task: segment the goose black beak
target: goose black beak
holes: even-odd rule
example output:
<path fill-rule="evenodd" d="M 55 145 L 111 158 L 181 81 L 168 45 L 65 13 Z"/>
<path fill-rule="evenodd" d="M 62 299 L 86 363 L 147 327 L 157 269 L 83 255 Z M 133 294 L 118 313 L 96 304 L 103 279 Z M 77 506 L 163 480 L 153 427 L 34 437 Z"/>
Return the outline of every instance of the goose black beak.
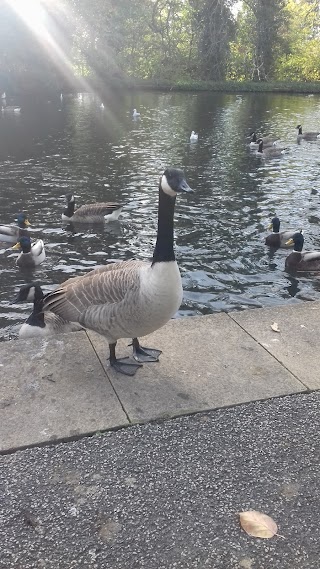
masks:
<path fill-rule="evenodd" d="M 186 181 L 187 180 L 181 180 L 177 189 L 177 192 L 194 193 L 194 190 L 191 188 L 189 186 Z"/>

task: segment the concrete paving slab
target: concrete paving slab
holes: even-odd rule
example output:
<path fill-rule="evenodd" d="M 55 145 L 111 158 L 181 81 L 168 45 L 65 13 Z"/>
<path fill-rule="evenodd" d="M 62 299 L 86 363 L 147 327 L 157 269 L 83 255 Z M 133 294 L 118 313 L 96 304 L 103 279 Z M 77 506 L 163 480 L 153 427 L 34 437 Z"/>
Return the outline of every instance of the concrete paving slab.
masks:
<path fill-rule="evenodd" d="M 309 389 L 320 389 L 320 354 L 319 349 L 320 327 L 320 302 L 309 302 L 303 304 L 269 308 L 249 310 L 241 312 L 232 312 L 228 315 L 245 330 L 271 354 L 276 358 Z M 271 326 L 275 321 L 278 325 L 280 332 L 272 331 Z"/>
<path fill-rule="evenodd" d="M 5 451 L 10 449 L 62 438 L 67 438 L 127 424 L 128 420 L 100 363 L 85 332 L 76 332 L 71 335 L 61 335 L 45 339 L 14 340 L 2 343 L 0 349 L 0 450 Z"/>
<path fill-rule="evenodd" d="M 320 569 L 320 471 L 319 467 L 320 441 L 319 433 L 320 391 L 247 404 L 186 417 L 140 425 L 73 442 L 26 450 L 0 457 L 0 510 L 1 544 L 0 569 L 310 569 Z M 251 537 L 240 528 L 238 512 L 253 508 L 272 517 L 278 525 L 279 535 L 267 540 Z"/>
<path fill-rule="evenodd" d="M 141 343 L 146 346 L 161 349 L 163 352 L 158 363 L 145 364 L 132 378 L 114 372 L 107 361 L 108 347 L 105 339 L 95 333 L 87 332 L 131 421 L 142 421 L 216 408 L 239 403 L 304 391 L 305 387 L 298 381 L 230 318 L 225 314 L 212 315 L 171 321 L 164 327 L 143 339 Z M 120 341 L 117 347 L 118 357 L 132 354 L 132 348 L 128 348 L 127 343 Z"/>

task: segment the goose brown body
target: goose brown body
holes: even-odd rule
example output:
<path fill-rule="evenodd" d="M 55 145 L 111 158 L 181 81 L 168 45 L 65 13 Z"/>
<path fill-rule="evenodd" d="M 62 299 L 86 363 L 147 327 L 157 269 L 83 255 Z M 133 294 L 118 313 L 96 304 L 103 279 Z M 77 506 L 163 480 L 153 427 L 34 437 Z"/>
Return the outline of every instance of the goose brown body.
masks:
<path fill-rule="evenodd" d="M 63 220 L 81 223 L 100 223 L 106 221 L 117 220 L 124 205 L 116 202 L 107 202 L 83 205 L 75 210 L 75 200 L 73 194 L 67 194 L 67 207 L 61 216 Z"/>
<path fill-rule="evenodd" d="M 298 132 L 297 136 L 298 140 L 304 139 L 305 140 L 316 140 L 320 135 L 320 131 L 313 131 L 305 132 L 303 133 L 302 127 L 301 125 L 297 125 L 296 130 L 297 128 Z"/>

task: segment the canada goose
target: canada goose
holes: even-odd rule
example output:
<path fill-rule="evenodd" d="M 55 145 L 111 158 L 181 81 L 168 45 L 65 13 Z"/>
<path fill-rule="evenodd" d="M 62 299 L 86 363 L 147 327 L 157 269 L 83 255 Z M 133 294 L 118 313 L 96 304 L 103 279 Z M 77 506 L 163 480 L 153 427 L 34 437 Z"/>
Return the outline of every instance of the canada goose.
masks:
<path fill-rule="evenodd" d="M 250 146 L 254 147 L 258 147 L 259 143 L 258 141 L 260 139 L 262 139 L 264 147 L 274 146 L 276 143 L 277 139 L 269 137 L 261 137 L 258 139 L 258 138 L 255 132 L 253 131 L 250 135 L 251 137 Z"/>
<path fill-rule="evenodd" d="M 26 321 L 22 325 L 19 331 L 19 337 L 23 339 L 32 337 L 45 336 L 49 336 L 62 333 L 67 333 L 75 331 L 83 330 L 83 328 L 80 324 L 67 321 L 52 312 L 43 312 L 43 303 L 44 295 L 40 286 L 36 283 L 32 283 L 21 286 L 18 295 L 14 301 L 14 303 L 23 302 L 33 302 L 33 311 Z"/>
<path fill-rule="evenodd" d="M 277 248 L 282 247 L 288 247 L 287 241 L 292 238 L 296 231 L 289 230 L 280 232 L 280 220 L 276 215 L 272 220 L 270 225 L 269 225 L 268 229 L 272 229 L 273 232 L 267 236 L 265 240 L 265 244 L 271 247 Z"/>
<path fill-rule="evenodd" d="M 135 109 L 133 109 L 133 118 L 137 118 L 140 117 L 140 112 L 136 112 L 138 111 Z"/>
<path fill-rule="evenodd" d="M 72 193 L 66 195 L 67 202 L 67 206 L 62 215 L 62 219 L 66 221 L 82 222 L 87 223 L 101 223 L 105 221 L 114 221 L 119 218 L 123 205 L 115 202 L 111 202 L 90 204 L 86 204 L 75 210 L 75 199 Z"/>
<path fill-rule="evenodd" d="M 260 156 L 267 158 L 277 157 L 281 157 L 281 155 L 285 154 L 286 149 L 284 148 L 279 147 L 275 146 L 271 146 L 264 148 L 263 140 L 262 139 L 258 139 L 258 145 L 259 143 L 258 149 L 256 152 L 257 155 Z"/>
<path fill-rule="evenodd" d="M 297 139 L 300 140 L 302 139 L 307 140 L 314 140 L 320 137 L 320 131 L 311 132 L 307 132 L 303 133 L 302 130 L 302 125 L 297 125 L 296 129 L 298 130 Z"/>
<path fill-rule="evenodd" d="M 22 249 L 22 251 L 17 258 L 16 263 L 19 267 L 26 268 L 32 268 L 40 264 L 44 261 L 46 255 L 45 254 L 44 244 L 42 240 L 38 240 L 31 245 L 31 240 L 29 236 L 23 236 L 19 238 L 17 243 L 11 249 L 16 250 Z"/>
<path fill-rule="evenodd" d="M 0 225 L 0 242 L 17 243 L 18 239 L 24 235 L 27 235 L 28 232 L 27 227 L 30 226 L 26 213 L 19 213 L 17 217 L 18 224 L 17 226 L 13 225 Z"/>
<path fill-rule="evenodd" d="M 199 134 L 195 133 L 195 131 L 192 131 L 190 137 L 190 142 L 197 142 L 198 140 L 198 135 Z"/>
<path fill-rule="evenodd" d="M 168 168 L 159 179 L 158 227 L 156 244 L 154 249 L 152 262 L 131 260 L 114 263 L 96 269 L 81 277 L 71 278 L 58 289 L 45 297 L 43 310 L 50 310 L 62 317 L 73 322 L 77 321 L 85 327 L 93 330 L 107 337 L 110 351 L 110 364 L 117 371 L 126 375 L 133 375 L 142 364 L 132 362 L 129 358 L 117 359 L 115 353 L 117 340 L 121 338 L 132 338 L 133 354 L 137 362 L 158 361 L 161 351 L 140 346 L 138 337 L 148 334 L 163 326 L 177 311 L 181 303 L 183 293 L 179 269 L 175 259 L 173 244 L 174 211 L 176 195 L 182 192 L 193 192 L 187 183 L 183 171 L 176 168 Z"/>
<path fill-rule="evenodd" d="M 302 252 L 304 241 L 303 233 L 301 231 L 295 233 L 291 239 L 286 243 L 289 245 L 294 244 L 294 250 L 290 253 L 286 259 L 285 264 L 285 270 L 310 271 L 320 271 L 320 251 Z"/>

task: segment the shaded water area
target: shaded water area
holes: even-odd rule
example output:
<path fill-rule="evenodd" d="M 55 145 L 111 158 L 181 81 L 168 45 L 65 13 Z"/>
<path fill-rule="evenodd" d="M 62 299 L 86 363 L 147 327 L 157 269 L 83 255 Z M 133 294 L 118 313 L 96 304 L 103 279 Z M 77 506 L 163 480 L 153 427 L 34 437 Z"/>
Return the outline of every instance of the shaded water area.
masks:
<path fill-rule="evenodd" d="M 320 249 L 318 178 L 320 174 L 320 141 L 297 143 L 295 126 L 300 122 L 306 131 L 320 127 L 320 96 L 275 94 L 157 93 L 105 93 L 103 110 L 99 100 L 92 94 L 42 102 L 22 101 L 22 113 L 0 113 L 0 183 L 1 223 L 12 223 L 19 211 L 26 211 L 32 224 L 32 237 L 44 239 L 47 256 L 45 261 L 29 275 L 15 265 L 16 255 L 0 244 L 0 339 L 15 337 L 19 326 L 31 311 L 31 304 L 11 304 L 21 284 L 37 280 L 47 292 L 71 276 L 81 274 L 111 259 L 150 258 L 155 240 L 159 174 L 169 165 L 181 166 L 186 172 L 188 182 L 196 191 L 194 195 L 178 196 L 175 219 L 176 253 L 183 279 L 184 297 L 178 317 L 320 299 L 320 280 L 316 274 L 298 276 L 288 275 L 284 269 L 286 250 L 270 251 L 264 244 L 271 213 L 277 212 L 281 220 L 281 228 L 305 229 L 305 249 Z M 119 222 L 100 226 L 75 226 L 61 222 L 61 213 L 65 205 L 64 194 L 71 191 L 76 194 L 77 205 L 99 201 L 120 201 L 126 204 Z M 263 160 L 250 151 L 247 137 L 253 128 L 260 133 L 276 135 L 289 150 L 281 159 Z M 190 130 L 199 132 L 199 143 L 189 144 Z M 132 120 L 132 110 L 135 106 L 141 113 L 141 120 Z"/>

